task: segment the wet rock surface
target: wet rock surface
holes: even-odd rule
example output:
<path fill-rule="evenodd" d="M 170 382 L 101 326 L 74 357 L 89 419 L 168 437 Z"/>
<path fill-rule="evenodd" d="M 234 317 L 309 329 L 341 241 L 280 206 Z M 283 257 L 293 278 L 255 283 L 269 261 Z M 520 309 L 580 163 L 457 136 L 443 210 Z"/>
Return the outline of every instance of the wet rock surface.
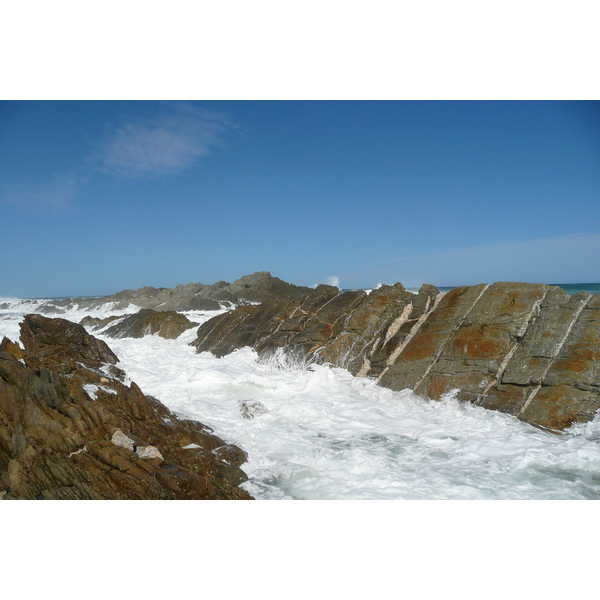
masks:
<path fill-rule="evenodd" d="M 146 335 L 152 335 L 156 334 L 166 339 L 175 339 L 185 331 L 199 324 L 191 321 L 185 316 L 173 311 L 163 311 L 161 312 L 150 309 L 142 309 L 137 313 L 123 318 L 107 329 L 104 333 L 107 337 L 122 338 L 127 337 L 136 338 L 140 338 Z"/>
<path fill-rule="evenodd" d="M 239 467 L 245 460 L 245 452 L 214 435 L 210 429 L 197 422 L 178 418 L 157 400 L 143 394 L 135 383 L 128 383 L 124 373 L 117 367 L 118 359 L 106 344 L 88 334 L 82 326 L 59 319 L 50 319 L 40 315 L 27 315 L 21 326 L 22 346 L 4 337 L 0 345 L 0 495 L 5 499 L 252 499 L 239 485 L 247 478 Z"/>
<path fill-rule="evenodd" d="M 459 399 L 511 414 L 534 425 L 559 431 L 574 423 L 591 420 L 600 408 L 600 296 L 582 293 L 571 296 L 558 287 L 539 284 L 500 282 L 456 288 L 443 295 L 434 286 L 424 285 L 416 295 L 406 291 L 401 284 L 380 287 L 369 294 L 363 291 L 341 293 L 337 288 L 322 285 L 300 298 L 267 301 L 258 306 L 246 306 L 213 318 L 202 325 L 193 344 L 198 352 L 210 351 L 220 357 L 242 346 L 252 346 L 264 359 L 282 352 L 292 361 L 330 363 L 360 376 L 376 377 L 383 386 L 396 390 L 409 388 L 422 395 L 435 399 L 455 389 Z"/>

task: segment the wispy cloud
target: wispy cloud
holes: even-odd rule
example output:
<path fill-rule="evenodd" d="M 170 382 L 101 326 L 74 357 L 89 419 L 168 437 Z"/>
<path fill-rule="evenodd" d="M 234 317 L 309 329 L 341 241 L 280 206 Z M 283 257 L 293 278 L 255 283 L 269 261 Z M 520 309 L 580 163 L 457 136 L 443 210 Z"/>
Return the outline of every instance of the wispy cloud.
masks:
<path fill-rule="evenodd" d="M 71 173 L 55 173 L 46 183 L 5 185 L 0 191 L 0 203 L 14 206 L 26 211 L 61 210 L 74 204 L 82 186 L 89 183 L 93 171 L 128 178 L 146 178 L 176 174 L 193 166 L 199 158 L 211 154 L 215 149 L 225 147 L 225 135 L 236 127 L 228 114 L 209 110 L 183 102 L 164 102 L 158 113 L 144 117 L 124 118 L 120 125 L 108 125 L 106 135 Z"/>
<path fill-rule="evenodd" d="M 91 162 L 101 171 L 115 175 L 133 178 L 142 178 L 175 174 L 189 168 L 201 157 L 208 155 L 216 148 L 224 146 L 224 136 L 233 126 L 229 115 L 192 106 L 185 103 L 170 104 L 167 111 L 153 117 L 139 118 L 127 121 L 118 126 L 111 127 L 107 135 L 91 157 Z"/>
<path fill-rule="evenodd" d="M 39 185 L 20 184 L 4 190 L 0 195 L 1 200 L 6 203 L 28 211 L 51 210 L 63 209 L 73 204 L 79 190 L 80 182 L 77 178 L 70 174 L 57 174 L 49 181 Z"/>
<path fill-rule="evenodd" d="M 455 285 L 502 281 L 520 281 L 554 283 L 583 282 L 595 282 L 600 272 L 600 234 L 570 234 L 547 238 L 506 242 L 444 251 L 436 253 L 405 256 L 365 266 L 359 275 L 391 283 L 398 281 L 409 287 L 417 286 L 423 283 L 433 283 L 439 285 Z"/>

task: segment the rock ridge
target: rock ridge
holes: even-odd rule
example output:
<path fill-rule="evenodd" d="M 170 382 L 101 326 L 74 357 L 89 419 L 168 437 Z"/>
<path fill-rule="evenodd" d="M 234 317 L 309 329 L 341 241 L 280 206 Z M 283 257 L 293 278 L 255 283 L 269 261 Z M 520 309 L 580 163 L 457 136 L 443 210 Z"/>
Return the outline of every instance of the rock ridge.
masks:
<path fill-rule="evenodd" d="M 38 310 L 42 312 L 59 314 L 76 306 L 82 309 L 96 309 L 110 302 L 115 310 L 127 309 L 132 304 L 144 309 L 152 309 L 158 311 L 216 310 L 234 305 L 261 302 L 277 298 L 300 298 L 312 289 L 311 288 L 293 285 L 273 276 L 267 271 L 261 271 L 240 278 L 232 283 L 222 281 L 209 285 L 199 283 L 181 284 L 173 288 L 156 288 L 148 286 L 133 290 L 124 290 L 115 294 L 98 298 L 79 298 L 47 301 Z"/>
<path fill-rule="evenodd" d="M 0 344 L 0 496 L 4 499 L 251 499 L 250 495 L 238 486 L 247 479 L 240 467 L 247 458 L 243 451 L 219 438 L 207 427 L 197 422 L 179 418 L 157 400 L 144 394 L 118 367 L 118 359 L 106 344 L 87 333 L 82 326 L 62 319 L 52 319 L 32 313 L 21 324 L 21 339 L 23 346 L 4 338 Z"/>
<path fill-rule="evenodd" d="M 369 293 L 362 291 L 342 292 L 330 286 L 320 286 L 300 298 L 274 299 L 257 306 L 247 306 L 216 316 L 199 327 L 197 339 L 192 343 L 198 352 L 209 351 L 220 357 L 242 346 L 251 346 L 264 359 L 283 352 L 298 362 L 317 362 L 345 368 L 355 375 L 377 378 L 381 386 L 396 390 L 408 388 L 426 397 L 439 400 L 444 394 L 453 393 L 458 399 L 510 414 L 539 427 L 557 431 L 593 418 L 600 406 L 600 294 L 593 295 L 582 292 L 571 296 L 559 287 L 542 284 L 498 282 L 455 288 L 444 294 L 432 285 L 423 285 L 417 294 L 409 293 L 400 283 L 381 287 Z"/>

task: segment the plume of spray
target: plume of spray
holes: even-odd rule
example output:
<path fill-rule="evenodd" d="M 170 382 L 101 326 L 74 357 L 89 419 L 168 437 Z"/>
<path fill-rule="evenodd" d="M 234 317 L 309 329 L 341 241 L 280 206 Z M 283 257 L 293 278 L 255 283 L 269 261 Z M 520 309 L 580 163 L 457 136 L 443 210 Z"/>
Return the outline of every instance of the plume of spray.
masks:
<path fill-rule="evenodd" d="M 340 290 L 340 281 L 339 277 L 334 275 L 334 276 L 327 277 L 324 282 L 326 284 L 331 285 L 339 288 Z"/>

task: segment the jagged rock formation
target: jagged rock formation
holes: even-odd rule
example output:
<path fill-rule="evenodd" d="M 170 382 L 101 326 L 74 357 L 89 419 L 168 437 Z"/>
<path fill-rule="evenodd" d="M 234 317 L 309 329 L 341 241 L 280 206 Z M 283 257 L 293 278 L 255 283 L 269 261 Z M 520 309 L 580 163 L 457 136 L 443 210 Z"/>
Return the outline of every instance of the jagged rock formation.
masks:
<path fill-rule="evenodd" d="M 137 313 L 124 317 L 111 317 L 104 319 L 98 319 L 91 317 L 86 317 L 81 321 L 82 325 L 91 327 L 93 329 L 100 329 L 113 321 L 118 321 L 103 332 L 106 336 L 116 338 L 140 338 L 146 335 L 152 335 L 156 334 L 166 339 L 175 339 L 185 331 L 197 325 L 186 317 L 174 311 L 156 311 L 149 309 L 142 309 Z"/>
<path fill-rule="evenodd" d="M 125 375 L 117 366 L 118 359 L 105 343 L 88 334 L 82 326 L 62 319 L 49 319 L 40 315 L 27 315 L 21 326 L 21 339 L 25 349 L 5 338 L 0 345 L 0 497 L 11 499 L 251 499 L 238 485 L 247 478 L 239 467 L 245 460 L 245 452 L 212 434 L 211 430 L 199 423 L 178 418 L 157 400 L 143 394 L 135 383 L 127 384 Z"/>
<path fill-rule="evenodd" d="M 406 291 L 400 283 L 393 286 L 384 286 L 368 294 L 363 291 L 340 292 L 338 288 L 322 284 L 300 299 L 279 299 L 264 303 L 259 306 L 248 306 L 217 316 L 199 327 L 197 340 L 193 343 L 198 352 L 209 350 L 219 357 L 241 347 L 250 345 L 261 354 L 273 353 L 280 348 L 290 349 L 299 360 L 318 360 L 347 368 L 356 374 L 370 355 L 375 340 L 382 331 L 388 329 L 414 297 L 412 293 Z M 422 288 L 417 301 L 420 307 L 425 305 L 433 286 Z"/>
<path fill-rule="evenodd" d="M 418 295 L 410 294 L 399 284 L 384 286 L 368 294 L 362 291 L 342 293 L 329 286 L 321 286 L 301 299 L 268 301 L 259 306 L 247 306 L 218 316 L 203 324 L 194 343 L 198 352 L 209 350 L 219 356 L 244 346 L 252 346 L 262 357 L 283 349 L 299 360 L 325 362 L 349 369 L 353 374 L 378 378 L 382 386 L 397 390 L 410 388 L 422 395 L 437 399 L 447 392 L 458 388 L 458 398 L 489 408 L 506 412 L 535 425 L 555 430 L 564 429 L 573 423 L 589 421 L 600 407 L 600 296 L 581 293 L 571 296 L 556 286 L 520 283 L 496 283 L 461 287 L 442 295 L 434 286 L 423 286 Z"/>
<path fill-rule="evenodd" d="M 172 289 L 166 288 L 143 287 L 137 290 L 125 290 L 113 295 L 100 298 L 78 298 L 70 300 L 48 301 L 37 309 L 40 312 L 60 313 L 77 305 L 83 309 L 93 309 L 112 302 L 114 309 L 125 309 L 131 304 L 144 308 L 159 311 L 218 310 L 222 305 L 240 304 L 265 301 L 275 298 L 299 298 L 309 292 L 311 288 L 295 286 L 273 276 L 268 272 L 258 272 L 242 277 L 231 284 L 223 281 L 210 285 L 195 283 L 179 285 Z"/>

